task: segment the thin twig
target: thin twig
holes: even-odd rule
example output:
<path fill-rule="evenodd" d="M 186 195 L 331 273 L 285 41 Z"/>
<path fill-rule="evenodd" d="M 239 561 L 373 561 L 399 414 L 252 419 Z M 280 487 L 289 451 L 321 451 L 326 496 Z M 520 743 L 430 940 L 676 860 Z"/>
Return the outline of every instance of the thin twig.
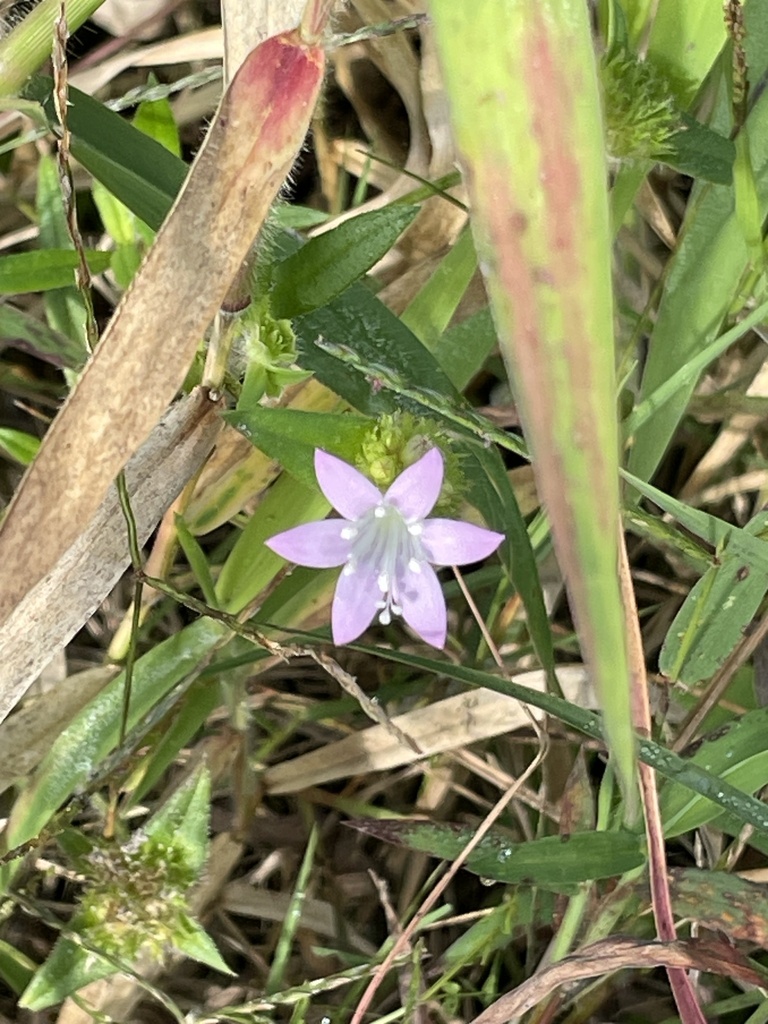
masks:
<path fill-rule="evenodd" d="M 139 578 L 147 585 L 171 598 L 181 605 L 200 614 L 221 622 L 230 628 L 232 632 L 262 648 L 285 662 L 297 657 L 308 657 L 347 692 L 355 698 L 368 717 L 391 733 L 397 741 L 406 745 L 416 754 L 420 756 L 424 753 L 416 742 L 392 721 L 378 702 L 371 698 L 362 690 L 355 677 L 343 669 L 334 658 L 310 645 L 282 644 L 273 640 L 260 631 L 245 624 L 243 620 L 250 616 L 249 609 L 236 616 L 214 608 L 170 586 L 166 581 L 146 575 L 143 571 L 138 571 Z"/>
<path fill-rule="evenodd" d="M 75 274 L 77 287 L 85 306 L 85 343 L 89 353 L 93 352 L 98 342 L 98 330 L 95 318 L 91 289 L 91 279 L 77 218 L 74 183 L 70 162 L 70 149 L 71 135 L 68 125 L 68 67 L 66 50 L 68 37 L 68 30 L 65 0 L 61 0 L 60 13 L 55 23 L 53 54 L 53 67 L 54 81 L 53 100 L 60 126 L 57 150 L 57 166 L 68 232 L 78 256 L 78 267 Z"/>

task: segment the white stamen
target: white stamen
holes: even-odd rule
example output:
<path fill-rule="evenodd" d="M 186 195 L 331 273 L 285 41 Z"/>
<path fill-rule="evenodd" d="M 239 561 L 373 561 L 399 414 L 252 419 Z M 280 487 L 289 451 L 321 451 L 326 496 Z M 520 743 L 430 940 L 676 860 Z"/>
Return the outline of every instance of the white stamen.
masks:
<path fill-rule="evenodd" d="M 421 522 L 417 522 L 408 526 L 408 531 L 410 535 L 417 537 L 421 535 L 423 531 L 423 526 Z"/>
<path fill-rule="evenodd" d="M 374 510 L 374 516 L 379 519 L 383 518 L 386 514 L 386 510 L 383 505 L 378 505 Z"/>
<path fill-rule="evenodd" d="M 354 562 L 350 556 L 342 571 L 342 574 L 348 576 L 352 575 L 356 571 L 356 567 Z"/>
<path fill-rule="evenodd" d="M 389 575 L 385 572 L 383 572 L 377 576 L 377 583 L 380 591 L 385 594 L 389 592 L 390 586 Z"/>
<path fill-rule="evenodd" d="M 345 526 L 340 532 L 340 537 L 345 540 L 353 540 L 357 536 L 359 531 L 356 527 L 352 526 Z"/>
<path fill-rule="evenodd" d="M 388 625 L 391 621 L 390 609 L 385 608 L 380 613 L 378 618 L 380 623 L 384 625 Z"/>
<path fill-rule="evenodd" d="M 403 613 L 402 608 L 400 605 L 393 603 L 390 606 L 392 613 L 401 617 Z"/>
<path fill-rule="evenodd" d="M 422 573 L 422 568 L 420 563 L 414 558 L 411 558 L 408 563 L 408 569 L 412 572 L 418 574 Z"/>

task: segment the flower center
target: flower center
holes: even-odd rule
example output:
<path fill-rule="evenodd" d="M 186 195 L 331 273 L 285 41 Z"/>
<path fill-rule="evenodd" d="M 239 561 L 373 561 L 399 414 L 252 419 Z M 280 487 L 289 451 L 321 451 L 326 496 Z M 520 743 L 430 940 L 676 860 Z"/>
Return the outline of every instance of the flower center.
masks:
<path fill-rule="evenodd" d="M 344 531 L 352 542 L 351 551 L 344 571 L 350 573 L 361 569 L 374 576 L 382 598 L 375 605 L 380 609 L 379 621 L 386 626 L 391 620 L 391 615 L 402 615 L 401 592 L 407 573 L 421 573 L 421 567 L 427 560 L 420 538 L 422 530 L 421 521 L 407 523 L 397 508 L 382 501 Z"/>

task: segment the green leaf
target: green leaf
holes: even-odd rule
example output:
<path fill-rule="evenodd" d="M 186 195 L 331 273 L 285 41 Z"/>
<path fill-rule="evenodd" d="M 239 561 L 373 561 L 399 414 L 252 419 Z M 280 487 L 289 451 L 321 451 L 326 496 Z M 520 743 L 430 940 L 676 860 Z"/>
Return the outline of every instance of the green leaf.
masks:
<path fill-rule="evenodd" d="M 204 764 L 179 787 L 153 816 L 144 828 L 145 838 L 158 840 L 164 845 L 183 850 L 183 865 L 192 873 L 199 876 L 208 858 L 211 790 L 210 773 Z"/>
<path fill-rule="evenodd" d="M 624 511 L 623 520 L 626 528 L 652 544 L 656 549 L 668 550 L 678 556 L 697 574 L 706 572 L 713 564 L 713 555 L 701 544 L 682 531 L 679 527 L 672 523 L 653 515 L 636 505 L 632 505 Z"/>
<path fill-rule="evenodd" d="M 84 363 L 87 354 L 81 341 L 75 341 L 43 324 L 39 319 L 8 304 L 0 304 L 0 347 L 8 346 L 31 353 L 59 368 L 79 369 Z"/>
<path fill-rule="evenodd" d="M 486 307 L 456 326 L 450 328 L 442 335 L 434 351 L 438 362 L 458 390 L 463 390 L 480 370 L 487 358 L 499 344 L 490 308 Z"/>
<path fill-rule="evenodd" d="M 353 464 L 363 440 L 374 425 L 372 419 L 351 414 L 316 413 L 283 408 L 268 408 L 256 406 L 248 410 L 237 410 L 223 414 L 223 418 L 271 458 L 278 460 L 291 475 L 307 487 L 318 489 L 314 468 L 314 450 L 320 448 Z"/>
<path fill-rule="evenodd" d="M 736 150 L 732 141 L 689 116 L 683 115 L 683 128 L 671 136 L 667 143 L 668 149 L 661 158 L 663 162 L 671 166 L 682 173 L 701 180 L 723 185 L 730 185 L 733 180 L 733 173 Z"/>
<path fill-rule="evenodd" d="M 768 574 L 768 543 L 761 537 L 768 529 L 768 514 L 761 512 L 750 522 L 750 532 L 726 522 L 699 509 L 694 509 L 627 472 L 622 472 L 625 479 L 638 491 L 676 519 L 681 525 L 716 549 L 722 548 L 727 544 L 730 552 L 750 560 L 755 568 Z"/>
<path fill-rule="evenodd" d="M 265 994 L 270 995 L 286 987 L 284 977 L 293 948 L 296 932 L 300 925 L 302 913 L 315 862 L 319 838 L 319 828 L 316 822 L 310 832 L 302 861 L 284 918 L 280 934 L 276 944 L 269 972 L 264 987 Z"/>
<path fill-rule="evenodd" d="M 0 939 L 0 977 L 3 981 L 15 994 L 19 994 L 29 983 L 36 969 L 35 963 L 28 957 L 5 940 Z"/>
<path fill-rule="evenodd" d="M 275 223 L 285 229 L 296 231 L 304 230 L 325 223 L 329 220 L 329 214 L 319 210 L 294 204 L 281 204 L 276 205 L 273 209 L 270 216 L 274 218 Z"/>
<path fill-rule="evenodd" d="M 109 960 L 65 937 L 61 937 L 24 992 L 18 1004 L 21 1008 L 32 1011 L 39 1011 L 62 1001 L 69 995 L 90 983 L 116 974 L 119 968 Z"/>
<path fill-rule="evenodd" d="M 186 915 L 181 915 L 180 923 L 183 927 L 182 931 L 177 929 L 174 934 L 173 943 L 175 948 L 186 956 L 210 967 L 219 972 L 230 975 L 235 974 L 226 964 L 211 938 L 197 921 Z"/>
<path fill-rule="evenodd" d="M 743 639 L 745 630 L 756 613 L 768 589 L 768 579 L 762 571 L 755 572 L 742 553 L 732 553 L 727 549 L 716 565 L 706 571 L 690 592 L 667 632 L 659 659 L 660 670 L 671 679 L 690 685 L 709 678 L 721 667 L 737 644 Z"/>
<path fill-rule="evenodd" d="M 324 306 L 361 277 L 388 252 L 398 237 L 412 221 L 418 212 L 416 207 L 390 206 L 351 218 L 329 231 L 313 238 L 292 255 L 274 268 L 271 308 L 275 318 L 292 318 Z"/>
<path fill-rule="evenodd" d="M 216 588 L 219 604 L 225 611 L 236 614 L 243 610 L 285 566 L 285 562 L 263 543 L 271 536 L 290 527 L 322 518 L 328 513 L 330 506 L 314 482 L 311 488 L 287 474 L 282 474 L 259 504 L 258 514 L 252 516 L 237 540 L 221 571 Z"/>
<path fill-rule="evenodd" d="M 457 403 L 460 407 L 465 403 L 432 355 L 397 317 L 360 283 L 346 290 L 344 294 L 323 307 L 296 319 L 293 324 L 297 337 L 299 365 L 314 372 L 320 381 L 361 412 L 374 417 L 401 407 L 418 415 L 428 415 L 423 406 L 406 398 L 399 398 L 387 390 L 377 386 L 375 379 L 364 369 L 357 369 L 322 350 L 315 342 L 319 336 L 349 347 L 367 364 L 390 367 L 412 385 L 425 388 L 448 404 Z"/>
<path fill-rule="evenodd" d="M 750 261 L 742 224 L 736 212 L 733 188 L 707 184 L 695 189 L 687 208 L 676 249 L 665 268 L 664 287 L 650 340 L 642 381 L 641 400 L 652 394 L 699 355 L 719 336 L 724 321 L 735 304 L 739 309 L 748 296 L 740 296 L 741 283 Z M 706 64 L 717 40 L 724 41 L 725 33 L 718 5 L 691 4 L 686 0 L 669 0 L 660 6 L 651 37 L 651 51 L 655 46 L 671 67 Z M 650 479 L 683 415 L 699 376 L 689 374 L 689 381 L 637 431 L 630 455 L 629 469 L 644 480 Z M 768 210 L 768 93 L 757 91 L 744 130 L 749 133 L 749 147 L 760 206 L 759 216 L 762 221 Z M 764 44 L 768 15 L 766 0 L 751 0 L 744 8 L 750 77 L 754 83 L 764 74 L 768 52 Z M 713 118 L 714 125 L 727 133 L 730 126 L 730 102 L 722 89 L 720 124 Z M 684 36 L 689 26 L 693 32 L 701 19 L 702 31 L 706 25 L 706 41 Z"/>
<path fill-rule="evenodd" d="M 646 16 L 652 16 L 647 58 L 665 71 L 673 87 L 678 102 L 685 108 L 690 103 L 726 41 L 726 32 L 721 8 L 715 4 L 692 4 L 687 0 L 669 0 L 656 4 L 643 0 Z M 639 27 L 636 21 L 632 28 Z"/>
<path fill-rule="evenodd" d="M 0 452 L 4 451 L 11 458 L 25 466 L 31 463 L 38 451 L 41 443 L 40 439 L 21 431 L 10 428 L 0 427 Z"/>
<path fill-rule="evenodd" d="M 437 268 L 401 315 L 401 319 L 430 351 L 435 351 L 444 332 L 477 268 L 477 257 L 471 232 L 467 227 L 449 251 L 442 259 Z M 450 363 L 443 363 L 449 373 Z"/>
<path fill-rule="evenodd" d="M 137 786 L 130 794 L 129 799 L 131 806 L 144 799 L 145 795 L 156 786 L 167 769 L 177 760 L 180 750 L 189 744 L 211 714 L 222 702 L 221 690 L 212 679 L 204 675 L 190 687 L 179 706 L 174 707 L 169 723 L 165 723 L 160 736 L 156 735 L 139 770 L 140 774 Z M 259 651 L 251 645 L 248 652 L 251 662 L 255 663 L 267 657 L 267 651 Z"/>
<path fill-rule="evenodd" d="M 167 97 L 153 100 L 145 100 L 141 102 L 133 120 L 133 125 L 145 135 L 159 143 L 172 154 L 180 159 L 182 151 L 179 133 L 174 117 L 173 108 Z M 147 84 L 151 85 L 156 80 L 154 75 L 150 75 Z"/>
<path fill-rule="evenodd" d="M 0 294 L 18 294 L 41 291 L 74 285 L 75 279 L 74 271 L 79 265 L 79 258 L 77 253 L 70 249 L 45 249 L 0 257 Z M 109 268 L 112 254 L 96 250 L 87 250 L 86 257 L 89 269 L 92 274 L 99 274 Z"/>
<path fill-rule="evenodd" d="M 74 249 L 68 232 L 56 165 L 52 157 L 44 156 L 38 164 L 36 204 L 39 216 L 39 243 L 42 249 Z M 81 350 L 80 361 L 84 363 L 87 356 L 85 341 L 85 307 L 82 297 L 74 284 L 74 278 L 70 278 L 70 283 L 66 286 L 44 291 L 44 305 L 48 324 L 53 329 L 69 338 L 73 345 L 79 345 Z"/>
<path fill-rule="evenodd" d="M 766 729 L 768 725 L 768 708 L 762 708 L 747 713 L 718 730 L 709 738 L 705 738 L 688 760 L 689 764 L 699 767 L 718 777 L 723 785 L 728 785 L 747 792 L 754 792 L 768 783 L 768 748 L 766 744 Z M 670 837 L 692 830 L 716 818 L 723 809 L 735 811 L 728 800 L 709 800 L 676 783 L 667 783 L 661 788 L 660 803 L 665 834 Z"/>
<path fill-rule="evenodd" d="M 624 433 L 628 439 L 632 437 L 670 403 L 674 403 L 682 394 L 688 393 L 698 380 L 704 369 L 755 326 L 763 321 L 768 313 L 768 302 L 764 302 L 740 320 L 734 327 L 717 337 L 666 378 L 659 386 L 639 402 L 624 423 Z"/>
<path fill-rule="evenodd" d="M 179 542 L 196 580 L 202 591 L 206 603 L 213 608 L 217 608 L 215 586 L 207 558 L 200 545 L 189 529 L 182 515 L 177 514 L 173 517 Z"/>
<path fill-rule="evenodd" d="M 523 884 L 556 891 L 568 891 L 580 882 L 617 876 L 641 866 L 646 862 L 643 844 L 638 835 L 624 832 L 581 832 L 516 843 L 508 836 L 492 828 L 464 862 L 467 869 L 482 876 L 510 884 Z M 405 820 L 357 819 L 347 823 L 362 832 L 392 843 L 448 860 L 455 859 L 475 833 L 475 828 Z"/>
<path fill-rule="evenodd" d="M 440 955 L 449 971 L 465 968 L 467 964 L 485 963 L 491 952 L 508 947 L 511 939 L 526 933 L 533 927 L 550 927 L 555 911 L 555 896 L 546 890 L 538 890 L 524 885 L 506 893 L 504 901 L 474 923 Z"/>
<path fill-rule="evenodd" d="M 131 210 L 154 230 L 159 228 L 180 189 L 188 170 L 186 164 L 167 149 L 96 100 L 77 89 L 69 88 L 68 126 L 72 134 L 72 155 Z M 50 79 L 37 78 L 31 83 L 27 94 L 43 103 L 51 125 L 58 123 L 52 101 Z"/>
<path fill-rule="evenodd" d="M 38 834 L 58 808 L 96 769 L 118 741 L 123 705 L 125 675 L 121 673 L 80 713 L 57 739 L 27 788 L 15 803 L 3 838 L 8 850 Z M 141 658 L 135 666 L 127 728 L 133 728 L 162 697 L 199 666 L 201 660 L 227 633 L 226 627 L 209 619 L 200 619 L 180 633 L 159 644 Z"/>

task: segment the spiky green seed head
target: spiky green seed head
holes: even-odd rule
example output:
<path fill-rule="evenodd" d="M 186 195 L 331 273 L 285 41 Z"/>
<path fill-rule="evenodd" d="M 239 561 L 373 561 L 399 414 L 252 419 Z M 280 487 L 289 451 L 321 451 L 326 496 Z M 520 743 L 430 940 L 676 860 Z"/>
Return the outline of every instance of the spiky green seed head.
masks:
<path fill-rule="evenodd" d="M 648 61 L 642 61 L 631 55 L 623 53 L 603 62 L 600 69 L 600 76 L 603 92 L 607 151 L 612 158 L 626 161 L 663 159 L 669 153 L 670 137 L 680 128 L 680 118 L 671 86 L 664 73 Z"/>
<path fill-rule="evenodd" d="M 132 963 L 143 952 L 161 960 L 170 949 L 187 913 L 187 892 L 196 879 L 188 863 L 187 851 L 182 847 L 164 842 L 156 837 L 142 837 L 138 843 L 132 842 L 124 846 L 105 847 L 92 851 L 88 859 L 89 881 L 73 926 L 95 947 Z"/>
<path fill-rule="evenodd" d="M 403 470 L 417 461 L 432 447 L 440 448 L 444 461 L 444 478 L 442 490 L 434 511 L 437 515 L 446 516 L 457 512 L 464 487 L 464 480 L 458 457 L 452 452 L 445 433 L 438 424 L 426 418 L 417 417 L 407 412 L 398 411 L 381 417 L 364 439 L 355 462 L 358 469 L 369 477 L 380 489 L 385 490 Z"/>

